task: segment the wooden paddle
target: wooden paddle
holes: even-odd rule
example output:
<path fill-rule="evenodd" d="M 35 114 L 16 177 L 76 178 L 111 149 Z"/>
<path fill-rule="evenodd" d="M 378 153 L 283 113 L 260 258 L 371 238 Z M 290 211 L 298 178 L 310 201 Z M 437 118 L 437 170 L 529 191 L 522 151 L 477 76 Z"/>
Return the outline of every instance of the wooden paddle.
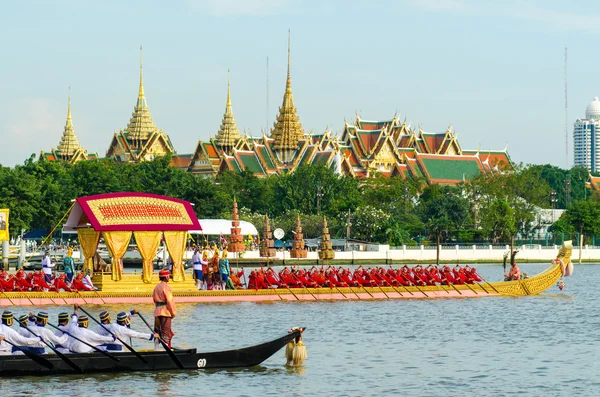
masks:
<path fill-rule="evenodd" d="M 414 294 L 409 290 L 408 289 L 404 284 L 400 283 L 396 277 L 393 277 L 397 280 L 395 281 L 398 281 L 398 285 L 403 287 L 409 294 L 414 296 Z M 389 265 L 390 269 L 392 269 L 393 272 L 393 268 L 392 265 Z"/>
<path fill-rule="evenodd" d="M 294 277 L 296 281 L 300 283 L 307 292 L 316 300 L 318 300 L 315 295 L 311 293 L 309 289 L 305 286 L 304 285 L 293 272 L 290 272 L 290 275 Z"/>
<path fill-rule="evenodd" d="M 159 341 L 162 345 L 165 350 L 166 350 L 170 357 L 180 369 L 184 369 L 184 365 L 182 363 L 177 357 L 171 348 L 159 337 L 158 339 Z M 149 324 L 140 312 L 136 310 L 136 312 L 142 320 L 154 334 L 154 330 Z"/>
<path fill-rule="evenodd" d="M 338 270 L 334 267 L 330 265 L 330 268 L 333 269 L 333 270 L 338 278 L 338 279 L 342 279 L 341 278 L 339 275 L 339 274 Z M 357 293 L 353 291 L 351 286 L 349 284 L 348 287 L 353 294 L 360 300 L 361 300 L 360 296 Z M 346 295 L 342 293 L 342 292 L 338 290 L 338 292 L 339 292 L 347 299 Z M 337 290 L 337 287 L 336 288 Z"/>
<path fill-rule="evenodd" d="M 117 340 L 118 340 L 129 350 L 136 355 L 138 359 L 147 364 L 148 364 L 148 361 L 136 351 L 128 344 L 121 339 L 116 335 L 106 328 L 105 325 L 96 319 L 83 308 L 80 306 L 78 306 L 86 315 L 103 328 L 103 329 Z"/>
<path fill-rule="evenodd" d="M 12 346 L 16 349 L 22 352 L 29 358 L 41 365 L 49 369 L 54 369 L 54 365 L 48 360 L 39 355 L 19 346 L 16 345 L 12 343 L 5 339 L 3 339 L 5 342 Z"/>
<path fill-rule="evenodd" d="M 60 352 L 53 346 L 42 338 L 40 337 L 41 342 L 45 344 L 48 347 L 72 368 L 77 372 L 81 374 L 85 373 L 84 372 L 80 367 L 67 357 L 67 356 Z M 30 333 L 38 337 L 39 337 L 39 335 L 32 331 L 33 330 L 23 323 L 20 323 L 23 327 L 27 329 Z"/>
<path fill-rule="evenodd" d="M 497 293 L 500 294 L 498 290 L 491 284 L 479 274 L 476 271 L 475 274 L 488 285 Z"/>
<path fill-rule="evenodd" d="M 120 362 L 120 359 L 119 359 L 106 351 L 101 349 L 82 340 L 76 337 L 70 333 L 61 329 L 57 326 L 54 325 L 50 323 L 48 323 L 49 326 L 57 330 L 58 330 L 64 334 L 66 334 L 70 337 L 84 344 L 98 352 L 108 357 L 117 362 Z"/>

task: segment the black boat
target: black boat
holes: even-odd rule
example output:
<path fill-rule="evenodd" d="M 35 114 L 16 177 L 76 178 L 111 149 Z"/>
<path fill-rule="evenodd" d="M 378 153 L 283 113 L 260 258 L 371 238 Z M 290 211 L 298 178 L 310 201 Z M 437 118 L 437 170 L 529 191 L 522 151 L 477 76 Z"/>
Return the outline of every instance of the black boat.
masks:
<path fill-rule="evenodd" d="M 293 339 L 300 336 L 303 329 L 298 328 L 277 339 L 254 346 L 232 350 L 216 352 L 198 353 L 196 349 L 172 349 L 176 359 L 164 351 L 137 351 L 138 356 L 130 351 L 110 353 L 114 358 L 99 353 L 71 354 L 65 355 L 71 363 L 55 354 L 46 354 L 37 356 L 48 362 L 39 362 L 25 355 L 12 355 L 0 356 L 0 377 L 11 376 L 42 376 L 63 374 L 150 371 L 211 369 L 249 367 L 260 364 L 277 352 Z M 75 370 L 78 366 L 82 371 Z"/>

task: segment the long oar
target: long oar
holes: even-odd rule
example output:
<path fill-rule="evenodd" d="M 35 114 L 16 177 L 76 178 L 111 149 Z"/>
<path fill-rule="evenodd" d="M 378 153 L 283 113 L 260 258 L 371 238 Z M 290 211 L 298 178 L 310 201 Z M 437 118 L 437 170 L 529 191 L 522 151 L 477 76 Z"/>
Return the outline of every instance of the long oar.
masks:
<path fill-rule="evenodd" d="M 416 282 L 415 282 L 414 286 L 416 287 L 418 291 L 422 293 L 424 296 L 429 298 L 429 296 L 418 286 Z M 415 274 L 416 277 L 420 280 L 425 283 L 422 279 L 418 274 Z"/>
<path fill-rule="evenodd" d="M 5 290 L 1 290 L 2 294 L 8 299 L 12 306 L 15 306 L 14 302 L 10 299 L 10 297 L 3 291 Z M 28 298 L 30 301 L 33 306 L 33 302 Z"/>
<path fill-rule="evenodd" d="M 18 350 L 22 352 L 29 358 L 41 365 L 49 369 L 54 369 L 54 365 L 48 360 L 39 355 L 19 346 L 16 345 L 12 343 L 5 339 L 4 340 L 4 341 Z"/>
<path fill-rule="evenodd" d="M 390 298 L 385 292 L 379 284 L 378 284 L 376 280 L 374 280 L 375 282 L 375 284 L 381 291 L 387 299 L 391 299 Z M 368 277 L 371 279 L 373 279 L 370 276 Z"/>
<path fill-rule="evenodd" d="M 467 286 L 469 289 L 477 295 L 478 295 L 477 291 L 467 283 L 465 282 L 463 285 Z M 489 292 L 483 288 L 482 288 L 484 292 L 488 293 L 489 295 Z"/>
<path fill-rule="evenodd" d="M 459 293 L 459 295 L 462 295 L 461 291 L 457 289 L 457 288 L 454 284 L 449 281 L 447 277 L 444 276 L 443 279 L 443 281 L 446 281 L 448 285 L 452 286 L 452 287 L 455 291 Z"/>
<path fill-rule="evenodd" d="M 76 337 L 67 331 L 63 330 L 56 326 L 50 323 L 48 323 L 49 326 L 55 329 L 60 331 L 64 334 L 66 334 L 70 337 L 84 344 L 98 352 L 108 357 L 117 362 L 120 362 L 120 359 L 105 351 Z"/>
<path fill-rule="evenodd" d="M 138 359 L 147 364 L 148 362 L 147 360 L 136 351 L 128 344 L 121 339 L 116 335 L 106 328 L 105 325 L 96 319 L 83 308 L 80 306 L 78 307 L 90 318 L 104 329 L 105 331 L 118 340 L 129 350 L 136 355 Z"/>
<path fill-rule="evenodd" d="M 497 293 L 500 294 L 500 293 L 496 288 L 480 275 L 476 272 L 474 273 L 489 286 Z"/>
<path fill-rule="evenodd" d="M 305 286 L 304 285 L 293 272 L 290 272 L 290 274 L 294 277 L 296 281 L 302 285 L 303 285 L 303 288 L 316 300 L 318 300 L 315 295 L 311 293 L 309 289 Z"/>
<path fill-rule="evenodd" d="M 338 271 L 335 267 L 331 266 L 330 265 L 331 270 L 332 268 L 339 280 L 340 279 L 341 281 L 341 278 Z M 348 287 L 353 294 L 359 299 L 357 300 L 361 300 L 360 296 L 355 292 L 353 291 L 351 286 L 349 284 Z M 347 298 L 343 293 L 341 294 L 344 295 L 345 298 Z M 342 292 L 340 291 L 339 291 L 340 293 Z M 337 290 L 337 287 L 336 288 Z"/>
<path fill-rule="evenodd" d="M 170 357 L 180 369 L 184 369 L 184 365 L 182 363 L 177 357 L 171 348 L 159 337 L 159 341 L 162 345 L 165 350 L 166 350 Z M 142 315 L 141 313 L 137 312 L 137 313 L 142 320 L 154 334 L 154 330 Z"/>
<path fill-rule="evenodd" d="M 398 285 L 403 287 L 410 295 L 414 295 L 405 285 L 400 282 L 396 276 L 394 276 L 394 278 L 398 283 Z M 392 265 L 389 265 L 390 269 L 392 269 L 392 272 L 395 273 L 393 269 Z"/>
<path fill-rule="evenodd" d="M 85 373 L 84 372 L 80 367 L 67 357 L 67 356 L 60 352 L 53 346 L 42 338 L 41 341 L 43 343 L 48 347 L 72 368 L 77 372 L 81 374 Z M 25 328 L 32 334 L 39 337 L 39 335 L 32 331 L 32 329 L 27 326 L 23 323 L 19 323 Z"/>

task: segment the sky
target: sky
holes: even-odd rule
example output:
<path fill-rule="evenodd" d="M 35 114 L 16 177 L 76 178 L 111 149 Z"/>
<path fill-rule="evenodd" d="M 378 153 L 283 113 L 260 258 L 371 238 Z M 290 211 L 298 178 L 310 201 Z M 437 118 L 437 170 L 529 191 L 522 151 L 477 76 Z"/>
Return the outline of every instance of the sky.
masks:
<path fill-rule="evenodd" d="M 0 80 L 0 164 L 11 167 L 58 145 L 66 120 L 68 90 L 71 86 L 72 115 L 77 137 L 83 147 L 104 157 L 114 132 L 126 128 L 137 98 L 139 82 L 139 46 L 143 45 L 144 86 L 149 109 L 157 126 L 169 135 L 178 154 L 193 153 L 199 139 L 206 140 L 217 134 L 225 108 L 227 89 L 227 70 L 231 68 L 231 93 L 234 113 L 239 129 L 257 137 L 271 127 L 283 97 L 286 75 L 288 28 L 291 32 L 291 75 L 295 104 L 306 132 L 321 133 L 330 127 L 335 134 L 343 130 L 345 120 L 352 122 L 357 114 L 368 120 L 389 120 L 395 115 L 428 132 L 443 132 L 452 124 L 463 149 L 500 150 L 507 147 L 513 162 L 572 166 L 572 132 L 574 120 L 584 117 L 586 105 L 600 93 L 597 68 L 599 64 L 600 6 L 594 1 L 569 2 L 548 0 L 497 1 L 445 0 L 346 1 L 340 0 L 176 0 L 33 1 L 3 2 L 0 8 L 1 45 Z M 568 50 L 568 116 L 565 120 L 565 46 Z M 565 145 L 566 125 L 568 130 L 568 158 Z"/>

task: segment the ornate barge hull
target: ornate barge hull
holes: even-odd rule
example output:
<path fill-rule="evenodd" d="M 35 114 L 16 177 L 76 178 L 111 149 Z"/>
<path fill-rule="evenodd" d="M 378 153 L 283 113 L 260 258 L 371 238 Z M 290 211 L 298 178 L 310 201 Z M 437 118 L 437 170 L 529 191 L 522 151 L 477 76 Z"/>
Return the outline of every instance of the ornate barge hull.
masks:
<path fill-rule="evenodd" d="M 504 282 L 483 282 L 467 285 L 408 286 L 386 287 L 313 288 L 285 288 L 262 290 L 199 291 L 193 288 L 185 289 L 172 289 L 176 303 L 253 302 L 288 301 L 354 300 L 393 299 L 467 298 L 475 298 L 493 296 L 525 296 L 538 294 L 552 287 L 563 276 L 561 264 L 556 262 L 542 272 L 527 279 Z M 119 290 L 106 290 L 95 292 L 70 293 L 66 292 L 12 292 L 0 293 L 0 306 L 36 306 L 86 304 L 136 304 L 145 303 L 152 304 L 152 289 L 141 290 L 132 283 L 127 287 L 127 282 L 119 281 Z M 139 277 L 129 276 L 135 278 L 135 283 L 140 284 Z"/>

